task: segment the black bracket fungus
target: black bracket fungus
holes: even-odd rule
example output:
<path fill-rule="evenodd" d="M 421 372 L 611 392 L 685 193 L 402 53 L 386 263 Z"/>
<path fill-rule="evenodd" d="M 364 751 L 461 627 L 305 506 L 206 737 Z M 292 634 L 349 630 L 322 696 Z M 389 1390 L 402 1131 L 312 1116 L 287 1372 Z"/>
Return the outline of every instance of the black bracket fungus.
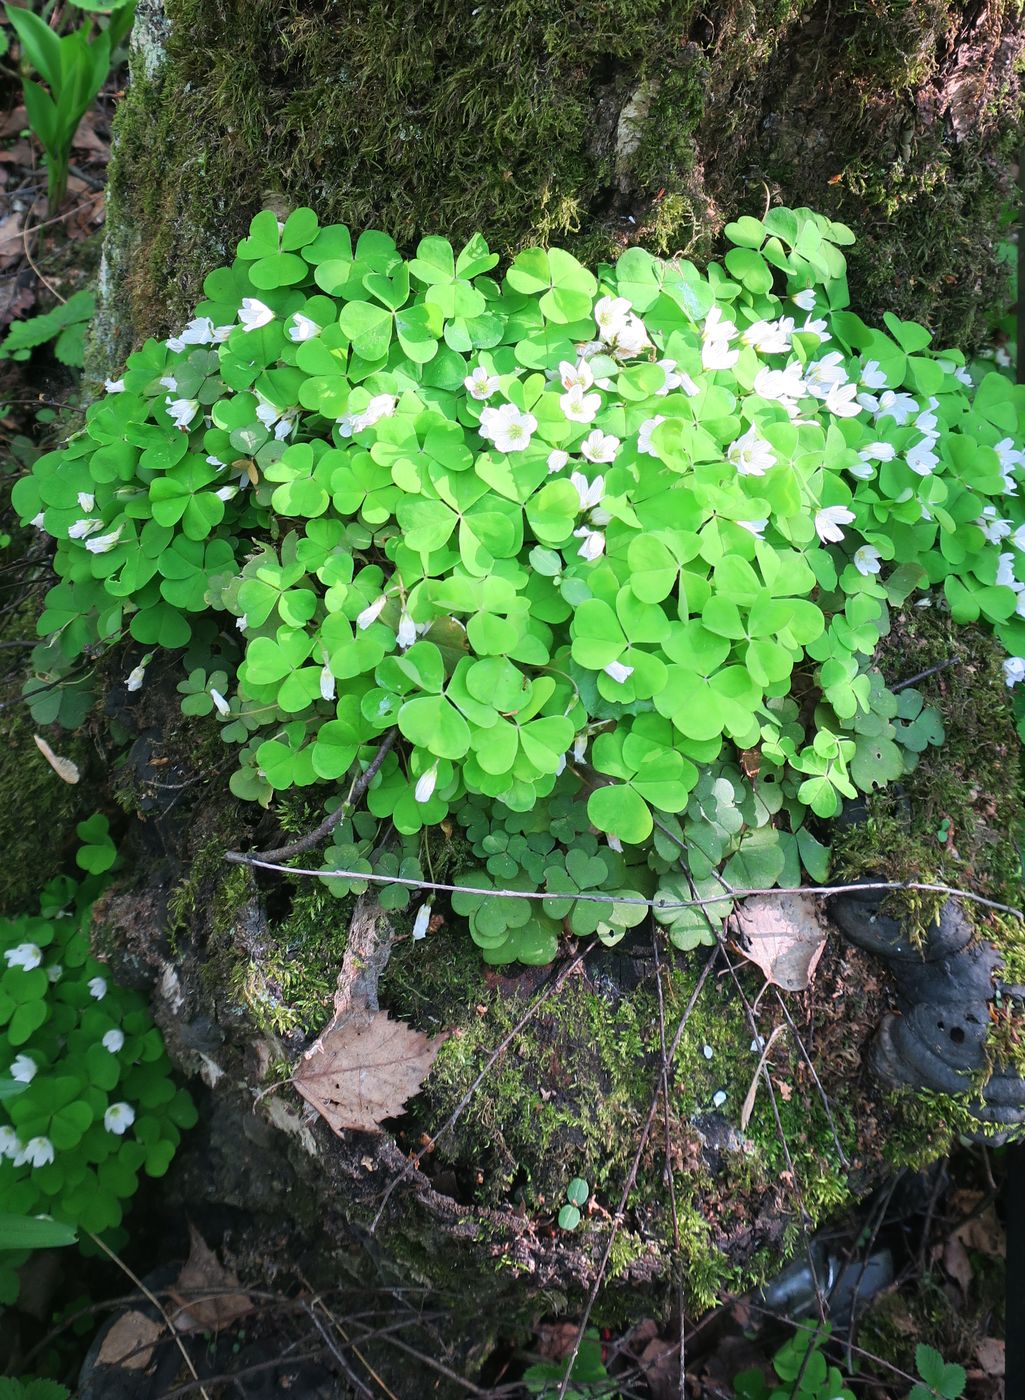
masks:
<path fill-rule="evenodd" d="M 1000 955 L 992 943 L 979 939 L 956 898 L 947 899 L 921 938 L 913 941 L 899 920 L 881 911 L 884 895 L 879 891 L 850 890 L 829 899 L 830 916 L 847 939 L 883 960 L 894 978 L 898 1008 L 885 1014 L 869 1052 L 872 1070 L 885 1085 L 957 1095 L 971 1094 L 967 1109 L 979 1129 L 963 1133 L 969 1139 L 998 1146 L 1025 1131 L 1025 1080 L 1009 1065 L 992 1066 L 986 1043 L 997 991 L 1005 998 L 1025 999 L 1025 990 L 1003 984 L 999 979 Z"/>

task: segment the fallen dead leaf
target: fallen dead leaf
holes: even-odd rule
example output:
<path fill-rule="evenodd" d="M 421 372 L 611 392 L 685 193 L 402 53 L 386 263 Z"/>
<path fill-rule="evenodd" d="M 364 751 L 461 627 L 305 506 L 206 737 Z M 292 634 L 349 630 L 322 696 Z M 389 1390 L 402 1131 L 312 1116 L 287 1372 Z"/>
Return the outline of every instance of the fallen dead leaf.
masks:
<path fill-rule="evenodd" d="M 656 1337 L 649 1341 L 639 1358 L 639 1364 L 643 1372 L 654 1400 L 676 1400 L 680 1392 L 679 1346 L 674 1342 L 662 1340 Z"/>
<path fill-rule="evenodd" d="M 960 1286 L 966 1295 L 973 1279 L 973 1272 L 967 1250 L 961 1240 L 956 1236 L 952 1236 L 945 1243 L 942 1256 L 944 1269 Z"/>
<path fill-rule="evenodd" d="M 240 1288 L 237 1274 L 223 1266 L 195 1228 L 190 1224 L 190 1255 L 170 1292 L 180 1309 L 172 1318 L 176 1329 L 183 1332 L 221 1330 L 254 1310 L 253 1302 L 244 1293 L 231 1291 Z"/>
<path fill-rule="evenodd" d="M 295 1088 L 319 1112 L 338 1135 L 347 1130 L 378 1132 L 382 1121 L 403 1113 L 406 1100 L 418 1092 L 444 1039 L 444 1035 L 431 1038 L 401 1022 L 392 1021 L 385 1011 L 357 1011 L 328 1030 L 302 1061 L 291 1079 Z"/>
<path fill-rule="evenodd" d="M 990 1376 L 1003 1376 L 1005 1372 L 1005 1341 L 997 1338 L 984 1338 L 978 1344 L 975 1351 L 975 1356 L 983 1370 Z"/>
<path fill-rule="evenodd" d="M 22 229 L 24 225 L 24 213 L 15 212 L 0 220 L 0 267 L 6 267 L 21 260 L 23 255 L 22 236 Z"/>
<path fill-rule="evenodd" d="M 802 991 L 809 988 L 826 941 L 827 929 L 819 901 L 803 894 L 772 894 L 752 897 L 741 902 L 733 916 L 740 952 L 762 970 L 768 982 L 788 991 Z"/>
<path fill-rule="evenodd" d="M 119 1317 L 104 1338 L 97 1359 L 100 1364 L 117 1365 L 130 1370 L 142 1370 L 148 1366 L 152 1358 L 154 1345 L 165 1331 L 165 1326 L 138 1311 L 131 1311 Z"/>
<path fill-rule="evenodd" d="M 77 784 L 80 780 L 80 773 L 76 764 L 70 759 L 57 755 L 47 741 L 39 735 L 33 735 L 34 741 L 41 754 L 57 775 L 64 782 L 71 785 Z"/>

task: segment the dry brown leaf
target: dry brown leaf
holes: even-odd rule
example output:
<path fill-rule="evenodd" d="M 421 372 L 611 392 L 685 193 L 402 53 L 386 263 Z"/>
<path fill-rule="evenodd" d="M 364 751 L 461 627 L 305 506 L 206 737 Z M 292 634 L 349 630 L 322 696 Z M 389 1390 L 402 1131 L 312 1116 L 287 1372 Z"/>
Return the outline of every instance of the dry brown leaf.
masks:
<path fill-rule="evenodd" d="M 33 735 L 35 743 L 40 752 L 57 775 L 66 783 L 72 785 L 77 784 L 80 780 L 80 773 L 76 764 L 70 759 L 57 755 L 46 740 L 38 735 Z"/>
<path fill-rule="evenodd" d="M 190 1224 L 190 1256 L 180 1272 L 174 1288 L 169 1292 L 181 1309 L 172 1319 L 178 1331 L 217 1331 L 223 1329 L 254 1310 L 254 1305 L 244 1293 L 230 1291 L 240 1288 L 237 1274 L 223 1266 L 195 1228 Z"/>
<path fill-rule="evenodd" d="M 24 213 L 14 212 L 0 220 L 0 267 L 6 267 L 21 260 L 23 255 L 22 230 L 24 223 Z"/>
<path fill-rule="evenodd" d="M 743 955 L 761 968 L 768 982 L 788 991 L 804 991 L 810 985 L 826 941 L 827 929 L 821 910 L 821 902 L 805 894 L 780 894 L 752 896 L 739 904 L 734 916 L 734 924 L 738 934 L 738 946 Z"/>
<path fill-rule="evenodd" d="M 387 1011 L 357 1012 L 329 1030 L 301 1062 L 292 1079 L 293 1086 L 319 1112 L 338 1135 L 347 1130 L 378 1132 L 382 1121 L 403 1113 L 406 1100 L 418 1092 L 445 1037 L 431 1038 L 389 1018 Z"/>
<path fill-rule="evenodd" d="M 966 1295 L 973 1279 L 973 1272 L 967 1249 L 957 1236 L 952 1236 L 945 1243 L 942 1256 L 944 1269 L 960 1286 Z"/>
<path fill-rule="evenodd" d="M 1003 1376 L 1005 1372 L 1005 1341 L 997 1338 L 984 1338 L 978 1344 L 975 1351 L 975 1356 L 983 1370 L 990 1376 Z"/>
<path fill-rule="evenodd" d="M 152 1358 L 154 1345 L 165 1331 L 165 1326 L 138 1311 L 130 1311 L 119 1317 L 104 1338 L 97 1359 L 100 1364 L 117 1365 L 130 1370 L 142 1370 L 148 1366 Z"/>

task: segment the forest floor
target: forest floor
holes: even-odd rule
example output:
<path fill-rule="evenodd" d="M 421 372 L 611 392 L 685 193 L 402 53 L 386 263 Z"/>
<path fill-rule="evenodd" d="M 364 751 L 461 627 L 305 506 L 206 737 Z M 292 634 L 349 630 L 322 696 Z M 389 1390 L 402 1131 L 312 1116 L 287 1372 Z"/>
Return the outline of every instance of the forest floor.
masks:
<path fill-rule="evenodd" d="M 1003 1312 L 1005 1245 L 1000 1211 L 1005 1152 L 973 1145 L 919 1172 L 903 1167 L 867 1200 L 805 1242 L 810 1259 L 834 1281 L 826 1309 L 834 1327 L 828 1351 L 860 1397 L 904 1400 L 913 1382 L 915 1345 L 927 1344 L 966 1368 L 968 1400 L 1003 1400 Z M 7 1355 L 0 1345 L 0 1363 L 26 1373 L 34 1367 L 72 1384 L 99 1328 L 120 1318 L 122 1355 L 136 1346 L 146 1365 L 122 1367 L 117 1395 L 129 1400 L 160 1400 L 197 1393 L 252 1396 L 287 1392 L 264 1388 L 273 1357 L 291 1351 L 298 1367 L 291 1395 L 391 1395 L 375 1373 L 338 1359 L 359 1351 L 353 1340 L 384 1335 L 379 1314 L 347 1297 L 316 1301 L 293 1279 L 276 1291 L 263 1280 L 237 1280 L 192 1241 L 191 1264 L 212 1291 L 229 1294 L 203 1321 L 205 1387 L 176 1381 L 177 1360 L 170 1348 L 146 1351 L 147 1294 L 181 1284 L 190 1248 L 189 1221 L 163 1208 L 158 1190 L 148 1188 L 128 1218 L 124 1265 L 149 1281 L 146 1297 L 105 1259 L 45 1261 L 30 1271 L 17 1318 L 18 1352 Z M 89 285 L 98 268 L 111 118 L 117 95 L 112 82 L 78 130 L 67 200 L 54 216 L 46 216 L 46 178 L 10 75 L 2 80 L 8 109 L 0 120 L 0 336 L 11 323 L 55 310 Z M 817 1325 L 811 1267 L 800 1254 L 786 1276 L 760 1294 L 729 1300 L 688 1324 L 683 1346 L 673 1318 L 639 1317 L 620 1334 L 592 1334 L 583 1350 L 570 1395 L 728 1400 L 737 1373 L 752 1367 L 765 1371 L 793 1329 L 783 1318 L 803 1298 L 805 1325 Z M 30 616 L 46 588 L 47 554 L 43 545 L 18 530 L 6 503 L 11 485 L 41 451 L 68 431 L 79 411 L 80 370 L 60 360 L 51 337 L 18 361 L 0 353 L 0 545 L 0 615 Z M 559 1392 L 560 1365 L 576 1349 L 580 1318 L 540 1315 L 532 1334 L 511 1336 L 487 1358 L 475 1383 L 435 1374 L 422 1393 L 433 1393 L 435 1380 L 470 1394 L 496 1397 Z M 18 706 L 31 632 L 5 639 L 0 657 L 0 704 Z M 113 1390 L 91 1392 L 87 1364 L 79 1393 L 114 1396 Z"/>

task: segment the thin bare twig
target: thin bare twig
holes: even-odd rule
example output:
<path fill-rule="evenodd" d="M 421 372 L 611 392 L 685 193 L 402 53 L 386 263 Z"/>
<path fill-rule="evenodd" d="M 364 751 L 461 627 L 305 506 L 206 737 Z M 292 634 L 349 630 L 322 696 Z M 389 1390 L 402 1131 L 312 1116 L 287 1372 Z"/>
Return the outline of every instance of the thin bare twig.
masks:
<path fill-rule="evenodd" d="M 371 1236 L 375 1233 L 390 1198 L 397 1187 L 412 1171 L 418 1169 L 422 1156 L 434 1148 L 438 1142 L 452 1130 L 492 1067 L 548 998 L 552 996 L 583 961 L 592 948 L 588 947 L 562 968 L 530 1005 L 524 1014 L 493 1051 L 485 1065 L 442 1126 L 423 1146 L 419 1152 L 411 1156 L 389 1184 L 369 1228 Z"/>
<path fill-rule="evenodd" d="M 225 853 L 225 859 L 233 864 L 254 865 L 263 868 L 272 867 L 274 863 L 286 861 L 320 844 L 341 821 L 365 792 L 393 746 L 398 735 L 398 728 L 392 728 L 384 736 L 370 764 L 354 781 L 345 800 L 312 831 L 284 846 L 268 851 L 249 854 L 232 851 Z"/>
<path fill-rule="evenodd" d="M 824 1108 L 841 1165 L 849 1170 L 850 1164 L 843 1150 L 827 1096 L 819 1078 L 812 1059 L 804 1044 L 784 999 L 778 987 L 775 990 L 776 997 L 801 1054 L 811 1074 Z"/>
<path fill-rule="evenodd" d="M 210 1400 L 208 1393 L 199 1379 L 198 1373 L 171 1317 L 159 1300 L 136 1275 L 129 1267 L 101 1238 L 89 1231 L 85 1231 L 93 1242 L 119 1267 L 161 1315 L 184 1360 L 189 1371 L 197 1385 L 203 1400 Z"/>
<path fill-rule="evenodd" d="M 567 1361 L 557 1400 L 565 1400 L 580 1347 L 610 1259 L 612 1250 L 625 1214 L 629 1196 L 634 1187 L 641 1160 L 650 1135 L 662 1089 L 661 1076 L 652 1097 L 648 1114 L 623 1188 L 604 1251 L 578 1327 L 572 1352 Z M 667 1058 L 671 1062 L 675 1057 L 686 1026 L 720 949 L 714 946 L 706 960 L 677 1028 Z"/>
<path fill-rule="evenodd" d="M 676 1282 L 679 1337 L 678 1342 L 678 1400 L 686 1400 L 685 1385 L 686 1337 L 684 1291 L 681 1270 L 681 1240 L 675 1186 L 675 1178 L 672 1166 L 672 1137 L 670 1124 L 669 1097 L 670 1066 L 667 1051 L 662 970 L 658 938 L 653 928 L 652 943 L 655 963 L 659 1029 L 660 1067 L 662 1088 L 665 1141 L 664 1179 L 668 1188 L 672 1216 L 674 1261 L 674 1269 L 677 1273 Z"/>

